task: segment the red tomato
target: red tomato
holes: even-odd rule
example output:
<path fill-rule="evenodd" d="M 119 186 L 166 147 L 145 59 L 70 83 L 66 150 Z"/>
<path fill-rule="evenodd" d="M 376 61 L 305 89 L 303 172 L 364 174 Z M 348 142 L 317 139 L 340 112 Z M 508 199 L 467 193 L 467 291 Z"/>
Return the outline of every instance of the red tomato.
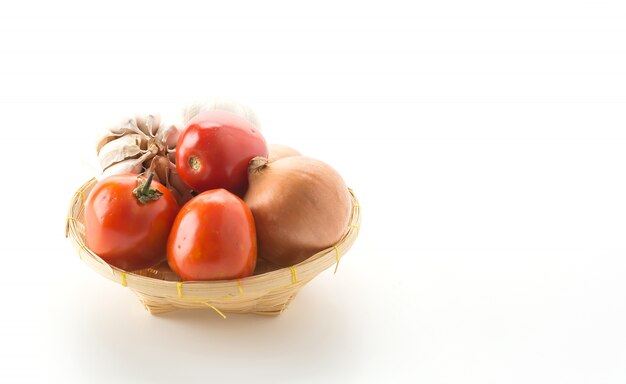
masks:
<path fill-rule="evenodd" d="M 255 224 L 251 211 L 241 199 L 223 188 L 204 192 L 195 197 L 182 207 L 172 227 L 167 246 L 167 258 L 169 266 L 184 280 L 217 280 L 241 278 L 251 275 L 255 268 L 257 252 Z"/>
<path fill-rule="evenodd" d="M 85 204 L 85 231 L 86 245 L 95 253 L 108 263 L 121 269 L 129 271 L 150 267 L 165 259 L 167 238 L 179 208 L 177 203 L 170 191 L 160 183 L 150 180 L 149 188 L 144 188 L 147 179 L 134 174 L 123 174 L 108 177 L 97 183 L 89 194 Z"/>
<path fill-rule="evenodd" d="M 248 183 L 248 164 L 251 159 L 257 156 L 268 157 L 268 150 L 265 140 L 256 127 L 246 120 L 232 113 L 219 110 L 211 110 L 199 114 L 190 120 L 187 126 L 178 139 L 176 153 L 176 166 L 179 174 L 185 183 L 198 193 L 211 189 L 224 188 L 240 196 L 245 193 Z"/>

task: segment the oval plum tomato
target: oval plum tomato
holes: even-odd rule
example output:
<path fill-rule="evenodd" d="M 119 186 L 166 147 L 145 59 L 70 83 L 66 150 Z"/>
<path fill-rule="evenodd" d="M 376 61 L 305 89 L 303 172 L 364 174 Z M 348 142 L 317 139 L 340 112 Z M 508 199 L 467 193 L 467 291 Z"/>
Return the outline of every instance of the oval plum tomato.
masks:
<path fill-rule="evenodd" d="M 251 275 L 255 269 L 257 252 L 255 224 L 251 211 L 241 199 L 224 189 L 216 189 L 199 194 L 182 207 L 173 225 L 167 244 L 167 260 L 170 268 L 184 280 L 216 280 L 242 278 Z"/>
<path fill-rule="evenodd" d="M 169 190 L 161 184 L 152 180 L 152 175 L 147 178 L 133 174 L 123 174 L 108 177 L 97 183 L 89 194 L 85 204 L 85 237 L 87 246 L 109 264 L 124 270 L 129 271 L 151 267 L 166 258 L 166 245 L 169 233 L 179 209 L 178 204 Z"/>
<path fill-rule="evenodd" d="M 217 110 L 203 112 L 192 118 L 178 139 L 176 153 L 176 165 L 179 175 L 186 184 L 198 193 L 211 189 L 224 188 L 240 196 L 245 193 L 248 183 L 248 165 L 250 160 L 257 156 L 268 157 L 268 150 L 265 140 L 256 127 L 242 117 L 229 112 Z"/>

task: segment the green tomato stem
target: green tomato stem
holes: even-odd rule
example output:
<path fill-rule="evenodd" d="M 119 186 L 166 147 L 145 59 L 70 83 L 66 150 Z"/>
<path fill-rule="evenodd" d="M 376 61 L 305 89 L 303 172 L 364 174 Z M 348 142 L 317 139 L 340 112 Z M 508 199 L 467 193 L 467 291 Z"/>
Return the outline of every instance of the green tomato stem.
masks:
<path fill-rule="evenodd" d="M 138 178 L 138 185 L 133 192 L 135 196 L 141 204 L 146 204 L 150 201 L 154 200 L 158 200 L 163 193 L 157 189 L 151 189 L 150 187 L 152 180 L 155 174 L 151 172 L 148 177 L 144 184 L 142 184 L 141 178 Z"/>
<path fill-rule="evenodd" d="M 149 175 L 141 192 L 143 195 L 147 195 L 149 191 L 151 183 L 153 179 L 154 175 L 155 174 L 151 172 Z"/>

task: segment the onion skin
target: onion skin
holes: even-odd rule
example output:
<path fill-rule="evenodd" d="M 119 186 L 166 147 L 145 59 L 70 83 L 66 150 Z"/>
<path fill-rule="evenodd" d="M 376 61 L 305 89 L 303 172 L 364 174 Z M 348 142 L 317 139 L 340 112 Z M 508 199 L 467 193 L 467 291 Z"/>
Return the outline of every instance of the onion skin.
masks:
<path fill-rule="evenodd" d="M 318 160 L 304 156 L 291 156 L 269 163 L 267 159 L 258 157 L 251 161 L 249 169 L 249 188 L 244 198 L 252 212 L 256 223 L 257 235 L 258 256 L 282 267 L 286 267 L 302 262 L 316 253 L 337 243 L 346 231 L 349 223 L 351 211 L 351 199 L 348 189 L 340 175 L 330 166 Z"/>
<path fill-rule="evenodd" d="M 280 144 L 268 144 L 268 152 L 269 154 L 268 159 L 270 163 L 274 162 L 280 159 L 293 156 L 301 156 L 302 154 L 296 150 L 288 146 Z"/>

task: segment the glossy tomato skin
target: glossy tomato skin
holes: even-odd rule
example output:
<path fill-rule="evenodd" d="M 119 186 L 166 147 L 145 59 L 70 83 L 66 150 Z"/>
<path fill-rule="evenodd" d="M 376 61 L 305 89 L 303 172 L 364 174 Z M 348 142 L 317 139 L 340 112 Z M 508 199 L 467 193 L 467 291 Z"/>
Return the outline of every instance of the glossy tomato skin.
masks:
<path fill-rule="evenodd" d="M 138 174 L 123 174 L 108 177 L 97 183 L 89 194 L 85 204 L 85 230 L 86 246 L 108 263 L 123 270 L 131 271 L 150 267 L 165 259 L 167 239 L 171 228 L 179 209 L 176 200 L 166 187 L 156 181 L 152 181 L 151 188 L 159 190 L 163 195 L 156 200 L 148 201 L 145 205 L 139 202 L 133 192 L 138 185 Z"/>
<path fill-rule="evenodd" d="M 224 188 L 240 196 L 245 193 L 248 183 L 248 165 L 250 160 L 257 156 L 268 157 L 268 150 L 265 140 L 257 128 L 248 121 L 239 116 L 229 112 L 217 110 L 203 112 L 192 118 L 178 139 L 176 154 L 176 166 L 179 174 L 185 183 L 197 192 L 201 192 L 218 188 Z"/>
<path fill-rule="evenodd" d="M 252 275 L 255 269 L 257 254 L 256 231 L 252 213 L 243 200 L 223 188 L 204 192 L 195 197 L 182 207 L 173 225 L 167 245 L 167 260 L 171 269 L 185 281 L 220 280 L 241 278 Z"/>

